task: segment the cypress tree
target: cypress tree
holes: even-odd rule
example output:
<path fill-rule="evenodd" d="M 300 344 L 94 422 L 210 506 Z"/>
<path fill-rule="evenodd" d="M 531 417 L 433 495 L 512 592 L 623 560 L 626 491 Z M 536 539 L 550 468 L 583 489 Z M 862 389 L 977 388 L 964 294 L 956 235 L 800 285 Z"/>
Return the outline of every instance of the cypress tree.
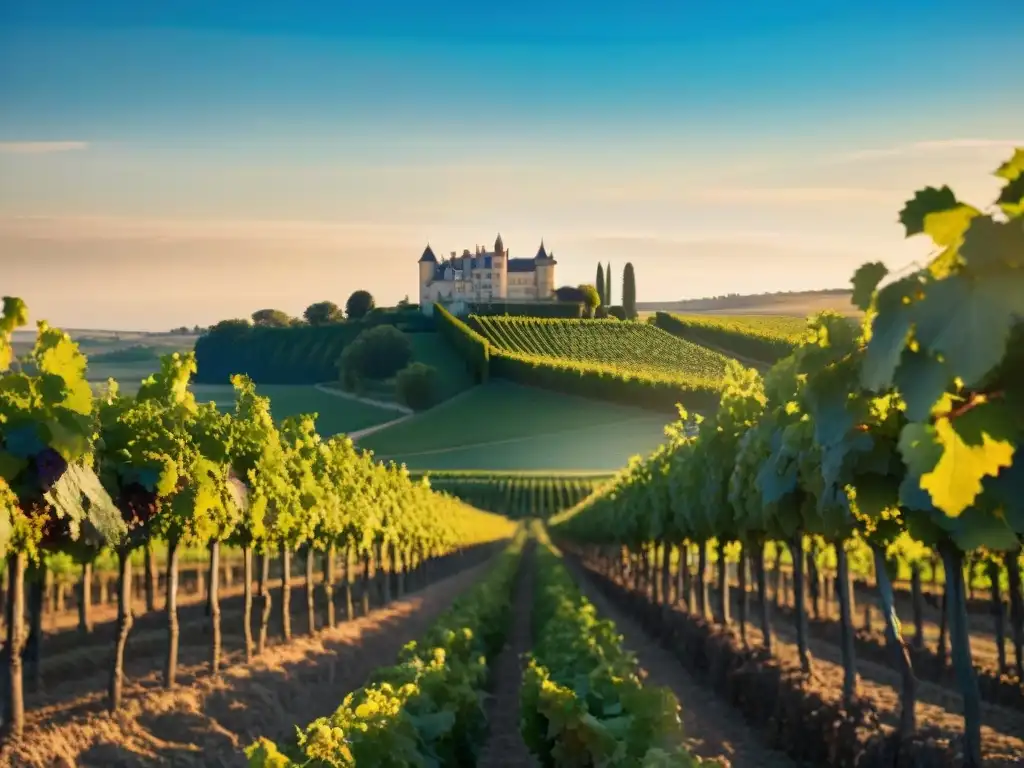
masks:
<path fill-rule="evenodd" d="M 637 316 L 636 303 L 636 290 L 634 269 L 632 263 L 627 263 L 624 268 L 623 274 L 622 305 L 628 319 L 635 319 Z"/>
<path fill-rule="evenodd" d="M 603 266 L 599 263 L 597 267 L 595 286 L 597 290 L 601 305 L 606 305 L 605 296 L 604 297 L 606 282 L 605 280 Z"/>
<path fill-rule="evenodd" d="M 612 292 L 612 272 L 610 262 L 609 262 L 606 268 L 605 277 L 606 282 L 605 285 L 605 304 L 609 306 L 613 305 Z"/>

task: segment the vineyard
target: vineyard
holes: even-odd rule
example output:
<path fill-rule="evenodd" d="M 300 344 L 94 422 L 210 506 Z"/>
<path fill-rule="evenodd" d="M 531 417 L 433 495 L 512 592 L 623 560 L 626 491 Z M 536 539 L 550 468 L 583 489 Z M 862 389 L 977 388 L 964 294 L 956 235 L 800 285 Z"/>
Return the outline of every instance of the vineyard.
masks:
<path fill-rule="evenodd" d="M 548 518 L 574 506 L 591 494 L 607 480 L 607 476 L 506 474 L 445 472 L 430 472 L 429 477 L 431 486 L 435 489 L 452 495 L 477 508 L 505 515 L 513 519 Z"/>
<path fill-rule="evenodd" d="M 732 365 L 719 411 L 692 435 L 680 424 L 671 440 L 646 460 L 632 465 L 607 493 L 586 502 L 557 522 L 555 536 L 573 545 L 614 596 L 687 651 L 696 672 L 741 698 L 747 719 L 766 725 L 780 713 L 762 708 L 757 700 L 778 700 L 794 723 L 790 753 L 814 764 L 883 764 L 897 752 L 910 764 L 949 765 L 951 753 L 962 756 L 962 765 L 1019 765 L 1024 751 L 1019 713 L 989 705 L 1008 701 L 1019 707 L 1024 673 L 1024 603 L 1021 592 L 1021 537 L 1024 533 L 1024 474 L 1014 458 L 1024 427 L 1021 408 L 1024 337 L 1024 149 L 996 172 L 1006 183 L 990 214 L 959 201 L 948 187 L 921 190 L 899 215 L 908 236 L 927 234 L 939 251 L 929 266 L 884 284 L 886 266 L 868 263 L 853 276 L 854 302 L 867 313 L 862 331 L 832 312 L 811 319 L 799 346 L 764 375 Z M 946 709 L 918 682 L 913 655 L 905 644 L 891 580 L 889 557 L 902 549 L 919 558 L 925 550 L 942 559 L 945 574 L 938 663 L 925 665 L 925 680 L 945 667 L 946 642 L 954 676 Z M 967 554 L 990 561 L 995 598 L 1006 573 L 1013 666 L 1006 661 L 1001 600 L 996 600 L 997 681 L 1007 678 L 1006 691 L 975 663 L 963 567 Z M 837 561 L 835 645 L 812 652 L 815 640 L 807 614 L 807 573 L 802 555 L 808 535 L 822 538 Z M 891 672 L 871 669 L 881 649 L 866 653 L 869 640 L 855 632 L 848 547 L 866 545 L 873 555 Z M 765 541 L 783 542 L 793 556 L 793 631 L 770 618 L 764 564 Z M 712 541 L 720 550 L 714 610 L 706 572 L 707 549 Z M 733 600 L 725 548 L 740 548 L 739 593 Z M 702 668 L 706 654 L 747 669 L 742 681 L 727 671 Z M 671 563 L 688 561 L 691 547 L 699 551 L 695 575 Z M 748 625 L 748 585 L 755 581 L 754 627 Z M 723 632 L 739 603 L 739 636 Z M 963 731 L 953 728 L 949 712 L 963 712 Z M 684 603 L 686 608 L 660 612 L 658 603 Z M 985 322 L 968 322 L 982 303 Z"/>
<path fill-rule="evenodd" d="M 996 172 L 1006 185 L 988 213 L 958 200 L 949 188 L 921 190 L 899 215 L 908 235 L 928 235 L 938 252 L 926 267 L 891 279 L 881 263 L 862 266 L 852 280 L 862 326 L 830 311 L 808 319 L 790 351 L 763 373 L 722 357 L 719 408 L 695 419 L 682 408 L 657 447 L 613 475 L 409 469 L 318 431 L 315 413 L 274 420 L 271 404 L 245 376 L 232 377 L 232 407 L 199 404 L 190 387 L 196 359 L 171 353 L 131 396 L 113 386 L 94 393 L 86 378 L 87 359 L 66 334 L 40 322 L 34 347 L 15 355 L 9 340 L 28 320 L 24 303 L 7 297 L 0 320 L 0 539 L 6 556 L 3 726 L 0 766 L 225 765 L 255 768 L 477 766 L 496 768 L 878 767 L 1007 768 L 1024 764 L 1024 469 L 1014 460 L 1024 428 L 1024 149 Z M 642 367 L 628 349 L 642 343 L 660 366 L 658 344 L 692 345 L 639 323 L 476 318 L 483 337 L 439 312 L 444 338 L 481 354 L 551 360 L 552 371 L 579 366 Z M 492 382 L 404 424 L 390 436 L 427 456 L 436 424 L 469 435 L 500 409 L 501 397 L 470 408 Z M 539 404 L 534 421 L 509 416 L 505 441 L 528 439 L 556 415 Z M 496 390 L 542 403 L 544 393 L 503 383 Z M 482 454 L 504 441 L 469 445 Z M 569 414 L 585 428 L 590 411 Z M 571 433 L 582 452 L 589 433 Z"/>
<path fill-rule="evenodd" d="M 772 363 L 790 354 L 801 338 L 806 328 L 806 322 L 801 318 L 778 315 L 760 316 L 681 315 L 656 312 L 654 322 L 657 327 L 680 338 L 696 344 L 708 345 L 741 358 Z"/>
<path fill-rule="evenodd" d="M 503 316 L 470 316 L 471 325 L 497 347 L 515 354 L 530 357 L 570 362 L 622 371 L 624 375 L 638 374 L 658 378 L 679 379 L 713 388 L 718 386 L 723 376 L 727 359 L 719 354 L 677 338 L 645 323 L 613 320 L 572 320 Z"/>

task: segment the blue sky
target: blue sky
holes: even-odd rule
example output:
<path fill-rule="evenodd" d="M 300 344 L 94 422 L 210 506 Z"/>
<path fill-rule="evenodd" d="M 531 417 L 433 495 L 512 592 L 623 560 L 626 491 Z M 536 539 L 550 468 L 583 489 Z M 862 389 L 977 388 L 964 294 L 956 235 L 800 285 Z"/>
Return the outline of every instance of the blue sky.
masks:
<path fill-rule="evenodd" d="M 1013 98 L 1024 63 L 1024 16 L 1011 0 L 967 7 L 944 0 L 847 3 L 805 0 L 721 4 L 652 2 L 498 4 L 187 2 L 164 3 L 4 0 L 0 16 L 0 292 L 24 295 L 37 314 L 70 326 L 153 328 L 207 322 L 270 305 L 298 313 L 307 303 L 367 287 L 385 303 L 415 292 L 415 260 L 427 239 L 441 252 L 492 242 L 498 230 L 515 255 L 531 254 L 542 236 L 559 258 L 559 283 L 590 280 L 597 260 L 635 263 L 641 300 L 843 285 L 860 261 L 879 258 L 897 266 L 920 255 L 893 224 L 900 204 L 919 185 L 948 183 L 980 203 L 995 185 L 985 177 L 1024 135 L 1024 104 Z M 157 295 L 139 296 L 139 284 L 160 286 Z"/>

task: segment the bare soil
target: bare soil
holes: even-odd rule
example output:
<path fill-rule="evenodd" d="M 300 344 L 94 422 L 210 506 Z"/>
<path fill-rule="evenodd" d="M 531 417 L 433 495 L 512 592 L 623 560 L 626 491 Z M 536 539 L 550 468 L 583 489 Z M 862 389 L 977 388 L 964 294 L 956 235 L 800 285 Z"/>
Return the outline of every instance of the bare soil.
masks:
<path fill-rule="evenodd" d="M 917 691 L 916 717 L 919 732 L 935 743 L 948 745 L 948 749 L 957 752 L 963 730 L 962 697 L 953 689 L 919 680 Z M 982 702 L 982 748 L 984 764 L 988 768 L 1018 768 L 1024 764 L 1024 714 L 1016 710 Z M 881 726 L 889 733 L 897 728 L 899 711 L 899 676 L 892 667 L 858 659 L 857 665 L 860 676 L 859 695 L 871 703 L 880 714 Z M 809 648 L 814 658 L 812 675 L 804 686 L 825 700 L 839 702 L 841 697 L 843 674 L 840 650 L 836 644 L 812 635 L 809 639 Z M 772 628 L 774 634 L 773 656 L 797 669 L 799 665 L 795 626 L 785 621 L 773 621 Z M 747 623 L 747 639 L 752 646 L 763 645 L 762 636 L 756 626 Z M 701 734 L 706 728 L 713 734 L 716 722 L 729 722 L 728 713 L 699 726 Z M 624 633 L 629 619 L 623 618 L 620 628 Z M 685 695 L 680 695 L 685 711 L 694 707 L 687 707 Z M 595 604 L 599 605 L 600 593 L 595 593 Z M 680 603 L 673 610 L 685 610 Z M 718 599 L 713 595 L 711 604 L 715 605 Z M 614 609 L 610 609 L 608 615 L 613 616 Z M 668 657 L 670 663 L 679 664 Z M 614 614 L 617 623 L 619 614 Z"/>
<path fill-rule="evenodd" d="M 1024 765 L 1024 713 L 982 702 L 982 747 L 984 763 L 988 768 L 1018 766 Z M 955 690 L 919 680 L 915 710 L 919 730 L 933 735 L 937 740 L 947 740 L 955 747 L 963 731 L 962 698 Z M 889 729 L 897 728 L 899 711 L 899 675 L 893 668 L 859 659 L 856 666 L 860 675 L 859 694 L 873 703 L 881 714 L 883 726 Z M 838 699 L 841 695 L 843 675 L 840 649 L 834 644 L 811 637 L 808 645 L 814 658 L 812 684 L 819 691 Z M 799 664 L 795 627 L 787 622 L 775 622 L 772 626 L 774 637 L 773 651 L 775 656 L 795 665 Z M 751 644 L 762 645 L 762 636 L 757 628 L 748 626 L 748 639 Z"/>
<path fill-rule="evenodd" d="M 520 694 L 525 655 L 532 646 L 532 607 L 534 575 L 534 543 L 530 542 L 524 553 L 515 588 L 511 627 L 505 647 L 493 666 L 493 698 L 489 701 L 488 714 L 490 729 L 488 740 L 477 763 L 479 768 L 534 768 L 537 764 L 522 739 L 520 727 Z"/>
<path fill-rule="evenodd" d="M 246 766 L 243 749 L 260 735 L 279 740 L 294 736 L 294 727 L 334 712 L 346 694 L 362 685 L 375 668 L 392 663 L 403 644 L 421 635 L 458 595 L 478 580 L 489 564 L 485 563 L 467 570 L 346 624 L 270 648 L 250 665 L 245 665 L 240 650 L 227 653 L 228 666 L 216 680 L 208 675 L 206 644 L 182 643 L 179 685 L 174 691 L 162 690 L 158 669 L 163 658 L 140 654 L 130 646 L 124 710 L 112 716 L 104 711 L 105 670 L 52 686 L 46 693 L 28 697 L 26 735 L 20 744 L 0 747 L 0 768 L 25 768 L 155 766 Z M 292 600 L 298 617 L 305 608 L 304 601 Z M 182 641 L 192 638 L 192 631 L 183 626 Z M 305 628 L 300 618 L 294 629 L 301 631 Z M 109 647 L 99 652 L 106 661 Z M 226 632 L 236 624 L 225 621 Z"/>

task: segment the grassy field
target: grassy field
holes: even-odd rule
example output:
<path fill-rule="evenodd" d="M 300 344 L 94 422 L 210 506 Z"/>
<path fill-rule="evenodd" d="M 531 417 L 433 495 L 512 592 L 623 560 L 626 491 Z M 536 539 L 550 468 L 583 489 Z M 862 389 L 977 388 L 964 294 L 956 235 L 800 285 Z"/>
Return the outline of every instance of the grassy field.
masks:
<path fill-rule="evenodd" d="M 722 355 L 679 338 L 646 323 L 611 320 L 570 320 L 499 316 L 472 317 L 472 325 L 495 346 L 519 354 L 609 367 L 632 374 L 671 379 L 689 383 L 699 382 L 712 387 L 722 381 L 727 359 Z"/>
<path fill-rule="evenodd" d="M 639 302 L 637 306 L 641 319 L 657 311 L 687 313 L 699 313 L 737 315 L 749 314 L 762 315 L 781 315 L 804 318 L 808 315 L 829 309 L 850 316 L 859 317 L 863 314 L 851 302 L 851 293 L 847 291 L 826 292 L 822 291 L 809 291 L 777 294 L 730 296 L 672 302 Z"/>
<path fill-rule="evenodd" d="M 619 470 L 633 454 L 648 453 L 663 441 L 666 417 L 644 410 L 585 399 L 494 380 L 413 418 L 362 439 L 359 446 L 374 451 L 379 458 L 405 462 L 411 470 L 493 470 L 497 471 L 544 470 L 549 473 L 586 470 L 610 472 Z"/>

